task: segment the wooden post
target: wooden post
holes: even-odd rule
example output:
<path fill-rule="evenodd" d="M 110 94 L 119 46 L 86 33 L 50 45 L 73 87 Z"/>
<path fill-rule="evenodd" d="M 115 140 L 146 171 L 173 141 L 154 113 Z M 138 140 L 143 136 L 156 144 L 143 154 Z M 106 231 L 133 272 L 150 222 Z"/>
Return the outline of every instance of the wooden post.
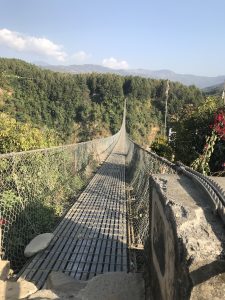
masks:
<path fill-rule="evenodd" d="M 167 125 L 167 120 L 168 106 L 167 104 L 168 100 L 169 88 L 170 88 L 169 84 L 169 80 L 167 80 L 167 84 L 165 94 L 166 98 L 165 109 L 165 117 L 164 132 L 164 137 L 166 137 Z"/>

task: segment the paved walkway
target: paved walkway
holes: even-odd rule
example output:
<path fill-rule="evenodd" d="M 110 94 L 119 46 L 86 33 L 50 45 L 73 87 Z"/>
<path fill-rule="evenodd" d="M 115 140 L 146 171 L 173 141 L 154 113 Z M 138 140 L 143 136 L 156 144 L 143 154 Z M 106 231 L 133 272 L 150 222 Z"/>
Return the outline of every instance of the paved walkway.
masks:
<path fill-rule="evenodd" d="M 125 189 L 125 156 L 121 147 L 123 137 L 121 137 L 121 143 L 119 142 L 112 153 L 94 176 L 87 187 L 59 225 L 54 232 L 55 236 L 48 248 L 36 255 L 20 276 L 35 283 L 38 287 L 42 287 L 48 275 L 52 271 L 61 271 L 77 279 L 87 280 L 98 274 L 113 271 L 127 271 L 127 227 Z"/>

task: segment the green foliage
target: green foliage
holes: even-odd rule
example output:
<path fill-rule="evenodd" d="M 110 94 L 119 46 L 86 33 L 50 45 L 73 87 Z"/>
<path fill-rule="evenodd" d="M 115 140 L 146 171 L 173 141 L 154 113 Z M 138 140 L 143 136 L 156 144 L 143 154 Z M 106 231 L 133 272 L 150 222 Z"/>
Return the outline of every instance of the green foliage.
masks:
<path fill-rule="evenodd" d="M 13 210 L 14 206 L 21 202 L 21 198 L 15 194 L 12 190 L 7 190 L 0 194 L 0 205 L 3 205 L 4 202 L 4 205 L 5 209 L 9 210 Z"/>
<path fill-rule="evenodd" d="M 97 168 L 97 163 L 94 157 L 86 151 L 85 144 L 79 148 L 79 145 L 70 146 L 66 148 L 62 147 L 53 148 L 46 150 L 29 151 L 24 153 L 8 154 L 3 156 L 0 161 L 0 177 L 1 181 L 0 196 L 0 225 L 2 232 L 2 239 L 4 252 L 7 253 L 7 258 L 11 260 L 12 267 L 17 269 L 25 262 L 23 258 L 23 251 L 28 242 L 35 236 L 41 233 L 53 231 L 55 225 L 63 214 L 70 206 L 79 193 L 85 186 L 93 171 Z"/>
<path fill-rule="evenodd" d="M 211 136 L 206 137 L 206 143 L 204 147 L 202 155 L 201 155 L 192 163 L 192 167 L 197 170 L 201 171 L 203 174 L 208 175 L 210 172 L 210 168 L 209 163 L 211 159 L 211 162 L 212 168 L 216 169 L 216 171 L 221 173 L 221 171 L 224 172 L 224 165 L 225 167 L 224 158 L 224 154 L 220 153 L 223 155 L 216 160 L 215 161 L 215 156 L 213 157 L 215 145 L 219 144 L 220 151 L 222 147 L 225 151 L 225 108 L 223 107 L 219 109 L 214 113 L 214 120 L 213 124 L 210 125 L 210 129 L 212 130 Z M 222 166 L 223 170 L 220 170 Z"/>
<path fill-rule="evenodd" d="M 161 136 L 158 136 L 156 140 L 151 144 L 151 150 L 160 156 L 165 158 L 171 161 L 173 160 L 173 150 L 171 146 L 168 143 L 167 139 L 160 135 Z"/>
<path fill-rule="evenodd" d="M 180 113 L 180 117 L 173 122 L 172 125 L 173 128 L 176 132 L 176 142 L 171 144 L 174 150 L 175 154 L 175 159 L 183 162 L 184 164 L 189 165 L 201 154 L 205 144 L 207 136 L 211 135 L 210 125 L 213 121 L 213 114 L 218 106 L 217 101 L 211 97 L 206 99 L 206 101 L 201 104 L 196 108 L 194 106 L 186 105 Z"/>
<path fill-rule="evenodd" d="M 182 117 L 182 110 L 187 106 L 192 105 L 196 109 L 200 104 L 204 102 L 204 98 L 200 90 L 194 86 L 187 87 L 177 82 L 170 82 L 169 87 L 170 85 L 168 100 L 168 121 L 169 123 L 175 119 Z M 166 97 L 165 98 L 166 85 L 166 81 L 160 80 L 156 92 L 154 100 L 154 104 L 160 111 L 164 112 L 165 107 L 165 103 Z"/>
<path fill-rule="evenodd" d="M 193 163 L 192 161 L 191 167 L 195 170 L 205 175 L 209 175 L 210 174 L 210 170 L 209 163 L 211 157 L 214 151 L 215 144 L 218 138 L 218 137 L 215 132 L 216 131 L 213 131 L 211 136 L 207 137 L 206 140 L 206 144 L 203 150 L 203 152 Z"/>
<path fill-rule="evenodd" d="M 83 74 L 77 75 L 52 72 L 48 70 L 44 70 L 20 60 L 0 58 L 0 88 L 4 91 L 4 95 L 0 96 L 0 111 L 8 114 L 15 119 L 20 122 L 33 124 L 34 127 L 41 128 L 46 127 L 52 129 L 57 132 L 62 142 L 70 143 L 82 141 L 109 135 L 118 131 L 121 125 L 123 109 L 124 99 L 128 98 L 128 116 L 127 129 L 130 135 L 138 142 L 142 144 L 148 144 L 148 137 L 151 132 L 151 128 L 161 123 L 164 114 L 165 102 L 165 85 L 166 81 L 149 79 L 136 76 L 130 76 L 124 77 L 114 74 Z M 169 116 L 169 120 L 178 114 L 185 105 L 190 104 L 197 107 L 203 98 L 201 91 L 194 87 L 186 87 L 178 83 L 171 83 L 168 104 Z"/>
<path fill-rule="evenodd" d="M 28 123 L 23 123 L 19 122 L 15 119 L 4 113 L 0 113 L 0 153 L 24 151 L 32 149 L 43 148 L 49 147 L 57 144 L 57 139 L 53 131 L 49 129 L 45 128 L 42 132 L 40 129 L 34 127 Z"/>
<path fill-rule="evenodd" d="M 221 103 L 217 97 L 210 96 L 200 105 L 199 105 L 197 109 L 192 106 L 186 106 L 182 111 L 179 118 L 173 122 L 173 128 L 176 132 L 176 138 L 175 142 L 171 143 L 173 149 L 175 153 L 175 159 L 181 161 L 187 165 L 192 165 L 193 168 L 205 174 L 224 172 L 224 161 L 225 141 L 222 139 L 218 139 L 217 135 L 212 130 L 212 125 L 214 122 L 214 116 Z"/>

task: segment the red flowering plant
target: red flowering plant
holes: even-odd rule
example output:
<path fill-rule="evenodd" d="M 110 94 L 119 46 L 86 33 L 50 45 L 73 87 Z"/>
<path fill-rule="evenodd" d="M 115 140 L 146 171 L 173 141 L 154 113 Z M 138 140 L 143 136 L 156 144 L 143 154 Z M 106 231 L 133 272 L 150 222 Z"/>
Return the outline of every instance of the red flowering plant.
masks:
<path fill-rule="evenodd" d="M 8 223 L 7 220 L 3 219 L 0 219 L 0 227 L 2 225 L 6 225 Z"/>
<path fill-rule="evenodd" d="M 208 175 L 210 172 L 209 162 L 212 155 L 213 154 L 215 145 L 218 140 L 225 140 L 225 108 L 222 108 L 217 111 L 214 116 L 214 121 L 212 125 L 209 126 L 212 130 L 212 134 L 206 138 L 206 143 L 204 147 L 202 155 L 199 156 L 191 165 L 192 168 L 204 174 L 204 175 Z"/>
<path fill-rule="evenodd" d="M 214 119 L 214 123 L 209 127 L 213 129 L 220 139 L 225 140 L 225 109 L 221 109 L 216 113 L 215 114 Z"/>

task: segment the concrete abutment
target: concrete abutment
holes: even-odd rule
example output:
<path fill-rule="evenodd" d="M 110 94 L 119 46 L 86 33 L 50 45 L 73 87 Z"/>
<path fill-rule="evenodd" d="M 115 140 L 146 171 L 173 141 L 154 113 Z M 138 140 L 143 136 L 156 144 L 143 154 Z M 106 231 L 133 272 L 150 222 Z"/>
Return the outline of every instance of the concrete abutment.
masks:
<path fill-rule="evenodd" d="M 149 294 L 148 297 L 152 299 L 162 300 L 189 299 L 199 299 L 203 300 L 210 299 L 225 299 L 225 265 L 224 254 L 225 236 L 224 225 L 218 216 L 213 214 L 208 196 L 198 185 L 188 178 L 182 175 L 161 175 L 152 175 L 150 179 L 149 237 L 145 244 L 146 270 L 146 277 Z"/>

